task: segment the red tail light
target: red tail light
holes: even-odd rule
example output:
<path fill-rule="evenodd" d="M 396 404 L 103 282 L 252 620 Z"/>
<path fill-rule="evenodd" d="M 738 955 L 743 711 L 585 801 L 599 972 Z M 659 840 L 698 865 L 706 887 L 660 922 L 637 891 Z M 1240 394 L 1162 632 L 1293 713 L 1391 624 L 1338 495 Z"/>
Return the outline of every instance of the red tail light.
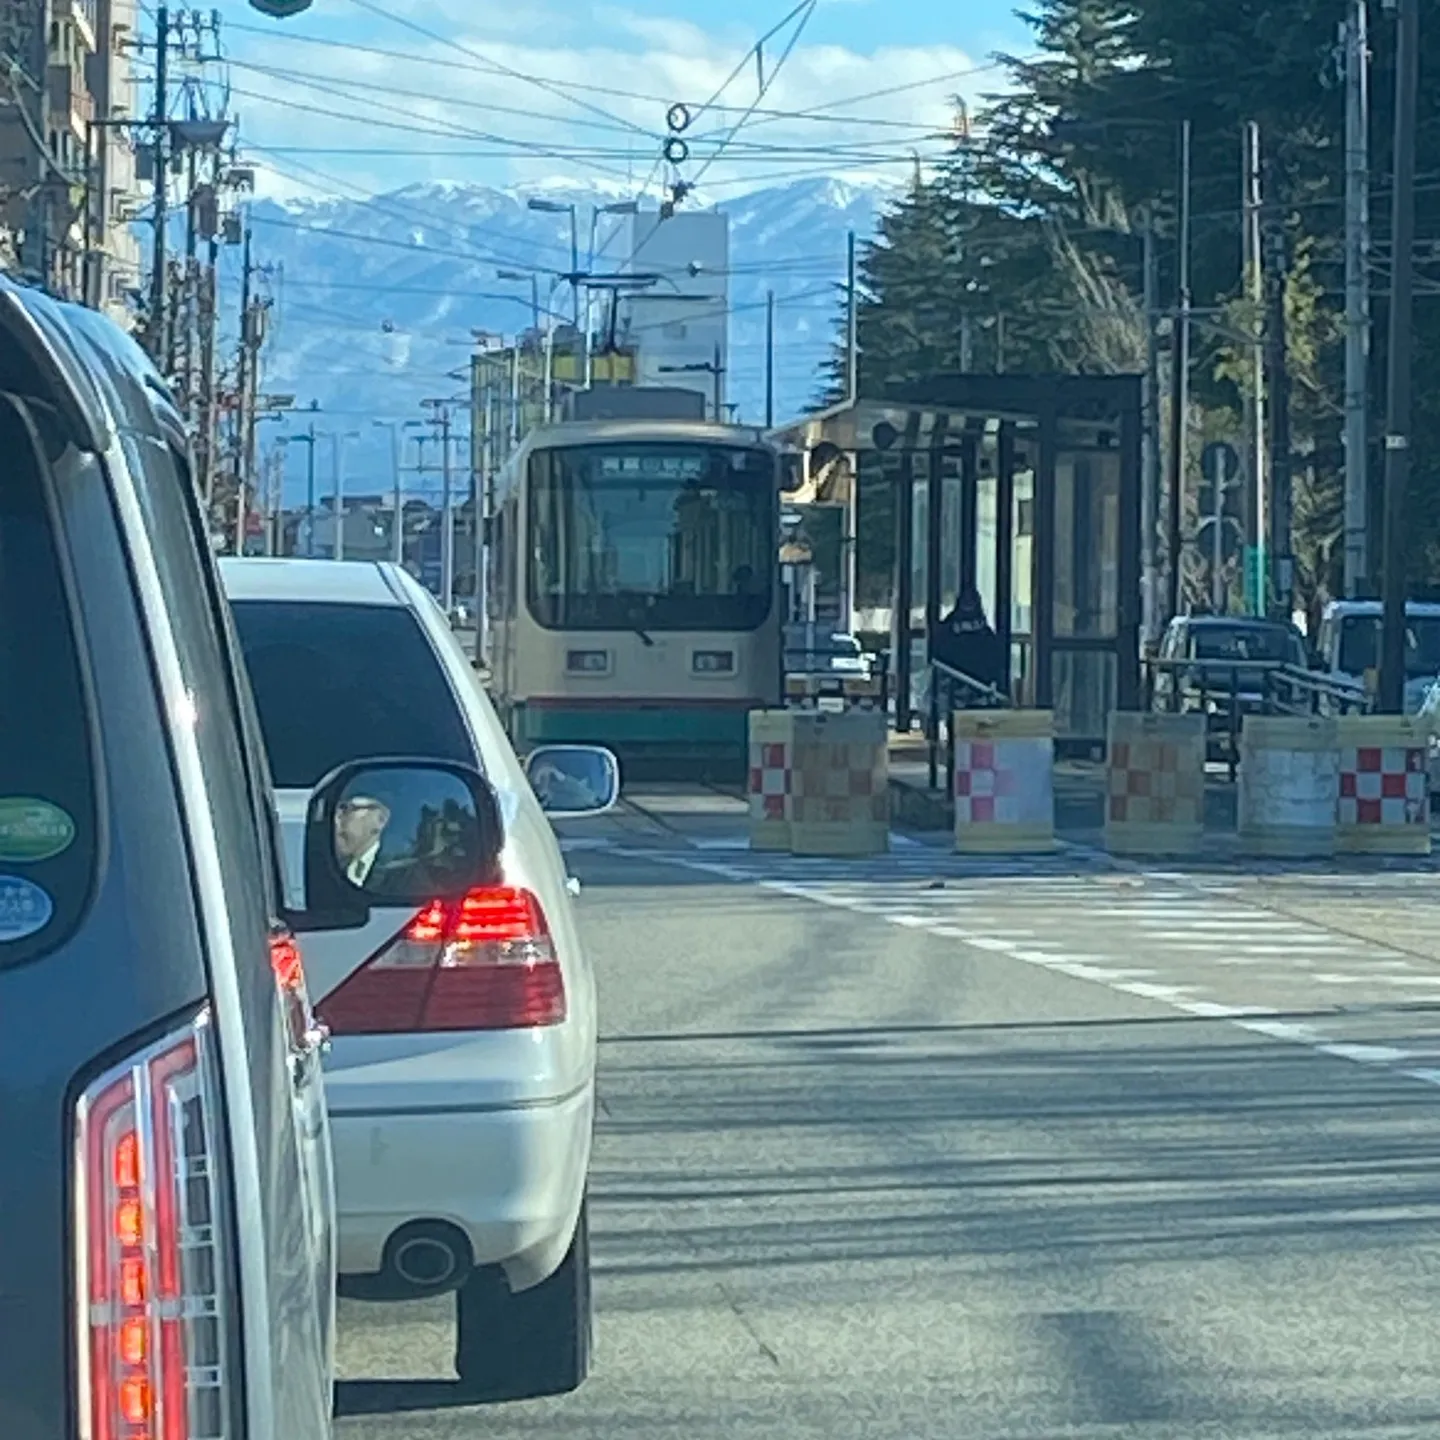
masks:
<path fill-rule="evenodd" d="M 83 1433 L 91 1440 L 222 1440 L 233 1433 L 227 1407 L 228 1351 L 220 1244 L 219 1165 L 213 1129 L 216 1107 L 208 1017 L 202 1015 L 190 1028 L 142 1053 L 89 1088 L 76 1109 L 77 1292 L 81 1305 L 78 1366 Z"/>
<path fill-rule="evenodd" d="M 436 1032 L 543 1027 L 563 1023 L 567 1012 L 564 982 L 546 917 L 538 898 L 527 889 L 497 886 L 474 889 L 461 902 L 431 904 L 418 913 L 400 936 L 322 1001 L 316 1011 L 336 1035 Z"/>

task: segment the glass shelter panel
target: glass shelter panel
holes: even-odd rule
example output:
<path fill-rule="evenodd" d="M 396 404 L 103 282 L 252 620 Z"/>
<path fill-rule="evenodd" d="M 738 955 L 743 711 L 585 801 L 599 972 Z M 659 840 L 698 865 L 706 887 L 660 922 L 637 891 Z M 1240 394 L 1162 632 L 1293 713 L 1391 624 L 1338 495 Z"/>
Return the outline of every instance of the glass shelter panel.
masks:
<path fill-rule="evenodd" d="M 1119 616 L 1118 573 L 1120 466 L 1116 450 L 1066 451 L 1057 458 L 1055 508 L 1055 588 L 1054 635 L 1114 640 L 1118 634 Z"/>

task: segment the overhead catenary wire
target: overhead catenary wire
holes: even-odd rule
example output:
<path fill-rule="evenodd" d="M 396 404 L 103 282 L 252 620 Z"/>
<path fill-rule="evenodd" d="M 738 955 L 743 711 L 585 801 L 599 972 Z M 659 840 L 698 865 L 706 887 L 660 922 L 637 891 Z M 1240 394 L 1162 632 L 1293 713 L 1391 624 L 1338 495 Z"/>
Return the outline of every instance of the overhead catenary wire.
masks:
<path fill-rule="evenodd" d="M 886 98 L 1004 69 L 1005 61 L 996 60 L 874 90 L 861 95 L 841 97 L 799 111 L 771 110 L 759 106 L 752 111 L 752 127 L 773 120 L 798 120 L 826 124 L 845 124 L 910 127 L 911 123 L 880 117 L 834 115 L 832 110 L 876 98 Z M 490 67 L 462 59 L 404 51 L 286 30 L 286 46 L 307 46 L 371 55 L 389 61 L 470 73 L 494 74 Z M 551 77 L 548 82 L 560 90 L 600 95 L 667 107 L 680 97 Z M 227 32 L 248 34 L 274 41 L 274 28 L 227 21 Z M 741 111 L 750 107 L 714 102 L 706 107 L 713 112 Z M 516 70 L 512 77 L 530 84 L 540 78 Z M 628 130 L 634 127 L 617 119 L 617 127 Z"/>
<path fill-rule="evenodd" d="M 485 56 L 452 37 L 433 30 L 406 16 L 397 14 L 370 0 L 349 0 L 353 5 L 432 41 L 467 55 L 492 72 L 524 81 L 561 98 L 567 102 L 596 115 L 628 127 L 639 135 L 659 139 L 652 131 L 572 94 L 545 77 L 528 74 Z"/>

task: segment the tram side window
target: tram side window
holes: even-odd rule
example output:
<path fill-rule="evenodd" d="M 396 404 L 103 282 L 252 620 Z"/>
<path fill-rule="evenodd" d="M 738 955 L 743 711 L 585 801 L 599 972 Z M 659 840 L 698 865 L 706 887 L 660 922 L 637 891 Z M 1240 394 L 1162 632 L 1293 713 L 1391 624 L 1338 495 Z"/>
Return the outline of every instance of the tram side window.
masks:
<path fill-rule="evenodd" d="M 490 581 L 490 614 L 492 619 L 504 619 L 509 615 L 508 596 L 511 588 L 510 581 L 511 562 L 508 550 L 509 526 L 507 522 L 506 507 L 502 506 L 492 518 L 491 550 L 493 565 Z"/>

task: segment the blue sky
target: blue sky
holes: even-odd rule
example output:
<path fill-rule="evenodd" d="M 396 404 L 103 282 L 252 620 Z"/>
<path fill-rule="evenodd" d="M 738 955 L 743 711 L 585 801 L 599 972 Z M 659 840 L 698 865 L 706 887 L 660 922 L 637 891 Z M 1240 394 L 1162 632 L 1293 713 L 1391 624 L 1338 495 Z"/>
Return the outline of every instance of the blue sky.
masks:
<path fill-rule="evenodd" d="M 695 125 L 695 150 L 704 158 L 757 95 L 758 76 L 746 50 L 785 15 L 795 0 L 613 0 L 318 0 L 307 14 L 288 22 L 266 20 L 241 0 L 223 0 L 227 50 L 234 64 L 232 101 L 269 193 L 285 196 L 321 193 L 360 195 L 425 179 L 516 185 L 585 181 L 621 191 L 652 171 L 669 98 L 698 107 L 740 63 L 717 108 Z M 1028 36 L 1006 0 L 819 0 L 783 69 L 773 75 L 761 108 L 784 113 L 825 104 L 823 115 L 802 122 L 758 114 L 705 170 L 713 201 L 788 173 L 903 174 L 913 155 L 936 154 L 958 93 L 972 98 L 998 82 L 994 71 L 983 69 L 996 48 L 1025 50 Z M 771 70 L 794 30 L 793 24 L 765 46 Z"/>

